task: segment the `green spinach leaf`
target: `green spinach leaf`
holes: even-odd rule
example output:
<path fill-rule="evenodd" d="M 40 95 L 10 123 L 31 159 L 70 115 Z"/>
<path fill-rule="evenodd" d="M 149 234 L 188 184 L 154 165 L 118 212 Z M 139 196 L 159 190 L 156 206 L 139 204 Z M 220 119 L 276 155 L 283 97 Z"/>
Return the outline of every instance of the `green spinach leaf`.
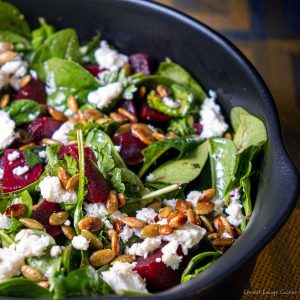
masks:
<path fill-rule="evenodd" d="M 30 43 L 27 39 L 22 36 L 10 31 L 4 30 L 0 30 L 0 41 L 5 41 L 10 43 L 14 45 L 17 52 L 18 51 L 26 51 L 31 50 L 31 46 Z"/>
<path fill-rule="evenodd" d="M 72 176 L 78 173 L 79 169 L 78 171 L 78 166 L 77 161 L 74 157 L 70 156 L 69 156 L 65 154 L 64 157 L 65 162 L 66 166 L 66 170 L 70 176 Z"/>
<path fill-rule="evenodd" d="M 45 40 L 55 32 L 55 28 L 52 26 L 47 24 L 44 18 L 39 18 L 40 27 L 32 31 L 32 41 L 31 41 L 33 49 L 38 49 L 45 41 Z"/>
<path fill-rule="evenodd" d="M 194 134 L 194 129 L 193 124 L 194 126 L 194 120 L 193 116 L 189 115 L 188 116 L 181 118 L 173 118 L 170 122 L 170 124 L 167 130 L 168 132 L 172 132 L 176 134 L 180 137 L 184 137 L 189 136 Z"/>
<path fill-rule="evenodd" d="M 95 50 L 99 47 L 101 36 L 100 32 L 97 32 L 96 34 L 88 44 L 80 48 L 80 52 L 82 56 L 82 61 L 83 59 L 84 63 L 94 64 L 95 62 L 95 58 L 94 53 L 95 55 Z"/>
<path fill-rule="evenodd" d="M 11 4 L 4 2 L 0 1 L 0 30 L 2 30 L 9 31 L 22 36 L 26 38 L 30 38 L 31 32 L 30 33 L 30 28 L 24 17 L 21 13 L 16 7 Z"/>
<path fill-rule="evenodd" d="M 33 167 L 34 166 L 42 163 L 43 162 L 39 155 L 38 154 L 41 149 L 39 148 L 28 148 L 24 150 L 23 153 L 25 157 L 25 165 L 29 167 Z"/>
<path fill-rule="evenodd" d="M 35 101 L 27 99 L 23 99 L 21 100 L 13 101 L 10 105 L 3 109 L 8 112 L 10 116 L 15 122 L 17 126 L 31 122 L 35 119 L 37 118 L 40 113 L 40 108 L 39 104 Z"/>

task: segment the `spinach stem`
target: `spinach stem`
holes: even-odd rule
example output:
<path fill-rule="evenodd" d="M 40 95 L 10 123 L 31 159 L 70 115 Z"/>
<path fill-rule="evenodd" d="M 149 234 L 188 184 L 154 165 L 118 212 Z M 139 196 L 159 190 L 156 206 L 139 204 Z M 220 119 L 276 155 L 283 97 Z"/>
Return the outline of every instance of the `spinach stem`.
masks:
<path fill-rule="evenodd" d="M 181 185 L 177 183 L 171 185 L 160 189 L 145 195 L 140 198 L 139 200 L 148 200 L 153 199 L 167 193 L 177 190 L 181 188 Z"/>

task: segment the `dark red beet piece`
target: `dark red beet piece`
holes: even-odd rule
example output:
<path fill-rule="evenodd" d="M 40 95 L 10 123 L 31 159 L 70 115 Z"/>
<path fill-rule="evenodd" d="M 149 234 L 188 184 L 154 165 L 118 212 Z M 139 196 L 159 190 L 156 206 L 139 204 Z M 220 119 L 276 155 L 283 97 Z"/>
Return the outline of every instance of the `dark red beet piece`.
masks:
<path fill-rule="evenodd" d="M 132 100 L 124 100 L 120 102 L 120 107 L 124 108 L 125 109 L 136 116 L 137 115 L 137 111 L 134 103 Z"/>
<path fill-rule="evenodd" d="M 133 73 L 142 73 L 145 75 L 149 75 L 151 74 L 149 60 L 149 56 L 146 54 L 141 53 L 137 53 L 130 56 L 129 57 L 129 62 Z"/>
<path fill-rule="evenodd" d="M 146 104 L 142 104 L 140 112 L 141 119 L 154 122 L 168 122 L 170 119 L 170 117 L 156 110 L 151 108 Z"/>
<path fill-rule="evenodd" d="M 56 238 L 61 235 L 62 231 L 60 226 L 54 226 L 50 224 L 49 223 L 49 218 L 51 214 L 57 212 L 62 211 L 62 210 L 59 204 L 57 203 L 50 202 L 46 200 L 43 200 L 37 208 L 32 214 L 31 218 L 32 218 L 38 221 L 42 224 L 43 224 L 47 233 L 48 233 L 55 238 Z"/>
<path fill-rule="evenodd" d="M 63 123 L 63 122 L 54 119 L 50 117 L 40 117 L 36 119 L 32 122 L 32 123 L 28 125 L 27 130 L 29 134 L 33 137 L 33 142 L 38 142 L 44 138 L 51 138 L 53 134 Z"/>
<path fill-rule="evenodd" d="M 46 104 L 46 95 L 45 88 L 43 83 L 39 78 L 35 78 L 31 77 L 31 79 L 28 84 L 15 93 L 15 99 L 28 99 L 35 100 L 41 104 Z"/>
<path fill-rule="evenodd" d="M 23 167 L 25 164 L 25 158 L 23 152 L 18 150 L 12 149 L 8 149 L 4 151 L 4 156 L 3 165 L 4 169 L 2 187 L 4 193 L 8 192 L 12 192 L 23 188 L 31 184 L 37 180 L 42 174 L 43 170 L 42 163 L 29 168 L 27 172 L 21 175 L 17 175 L 13 174 L 13 170 L 17 167 Z M 15 151 L 19 152 L 20 156 L 13 161 L 8 161 L 8 155 Z"/>
<path fill-rule="evenodd" d="M 195 122 L 193 128 L 194 126 L 194 132 L 199 135 L 202 133 L 202 128 L 203 130 L 201 123 L 199 122 Z"/>
<path fill-rule="evenodd" d="M 104 70 L 100 70 L 102 69 L 97 65 L 89 65 L 85 66 L 86 70 L 90 72 L 92 75 L 96 77 L 97 75 L 98 77 L 98 73 L 99 74 Z"/>
<path fill-rule="evenodd" d="M 157 292 L 165 290 L 170 288 L 180 283 L 181 276 L 183 271 L 187 265 L 189 258 L 188 256 L 184 256 L 182 261 L 179 266 L 178 270 L 174 270 L 166 265 L 162 261 L 157 263 L 156 259 L 162 259 L 162 253 L 161 248 L 150 254 L 147 258 L 141 257 L 137 257 L 137 264 L 134 270 L 138 272 L 141 277 L 145 279 L 147 289 L 151 292 Z M 178 255 L 182 255 L 181 248 L 178 248 L 177 253 Z"/>
<path fill-rule="evenodd" d="M 110 188 L 108 183 L 103 176 L 97 167 L 96 162 L 96 158 L 94 153 L 91 148 L 86 147 L 84 150 L 85 154 L 85 175 L 88 181 L 87 186 L 88 192 L 86 196 L 87 201 L 95 203 L 102 202 L 106 201 L 110 192 Z M 68 145 L 61 148 L 59 154 L 59 158 L 62 159 L 65 154 L 73 157 L 78 160 L 79 159 L 78 150 L 77 146 L 72 145 Z"/>
<path fill-rule="evenodd" d="M 112 137 L 112 142 L 116 145 L 121 146 L 120 154 L 126 165 L 130 165 L 131 166 L 136 165 L 142 162 L 143 160 L 143 156 L 141 152 L 141 150 L 145 148 L 147 145 L 143 143 L 137 138 L 130 133 L 121 133 Z"/>

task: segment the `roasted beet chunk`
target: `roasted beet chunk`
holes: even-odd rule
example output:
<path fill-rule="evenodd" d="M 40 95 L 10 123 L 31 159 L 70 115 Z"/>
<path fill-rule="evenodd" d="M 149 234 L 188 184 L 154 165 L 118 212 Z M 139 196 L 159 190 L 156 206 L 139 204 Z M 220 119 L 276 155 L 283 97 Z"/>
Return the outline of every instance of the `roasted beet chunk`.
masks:
<path fill-rule="evenodd" d="M 48 202 L 47 200 L 43 200 L 37 208 L 32 214 L 32 218 L 38 221 L 42 224 L 43 224 L 45 228 L 47 233 L 48 233 L 55 238 L 59 236 L 62 232 L 61 227 L 59 226 L 54 226 L 49 224 L 49 217 L 50 217 L 52 213 L 58 212 L 62 210 L 59 204 L 58 203 Z"/>
<path fill-rule="evenodd" d="M 27 129 L 28 133 L 32 136 L 33 140 L 33 141 L 38 142 L 44 138 L 51 138 L 54 132 L 61 126 L 63 122 L 54 119 L 49 117 L 41 117 L 36 119 L 32 122 L 32 123 L 28 125 Z"/>
<path fill-rule="evenodd" d="M 93 76 L 97 77 L 102 71 L 98 65 L 89 65 L 85 66 L 86 70 L 90 72 Z"/>
<path fill-rule="evenodd" d="M 106 201 L 110 192 L 110 188 L 108 183 L 97 167 L 95 155 L 91 148 L 86 147 L 84 150 L 85 154 L 85 175 L 88 181 L 87 186 L 88 192 L 86 196 L 87 201 L 95 203 L 102 202 Z M 62 159 L 64 155 L 68 155 L 73 157 L 78 160 L 79 156 L 77 146 L 72 145 L 62 147 L 59 153 L 59 158 Z"/>
<path fill-rule="evenodd" d="M 142 162 L 143 161 L 143 157 L 141 151 L 143 149 L 147 146 L 143 143 L 137 138 L 130 133 L 120 133 L 111 138 L 114 144 L 121 147 L 120 150 L 120 154 L 125 163 L 126 164 L 130 166 L 136 165 Z"/>
<path fill-rule="evenodd" d="M 4 153 L 3 166 L 4 167 L 2 187 L 4 192 L 12 192 L 23 188 L 29 185 L 38 180 L 41 175 L 43 171 L 42 164 L 39 164 L 32 167 L 25 167 L 25 158 L 23 152 L 18 150 L 11 149 L 7 149 Z M 14 152 L 18 157 L 13 159 L 10 157 Z"/>
<path fill-rule="evenodd" d="M 161 261 L 162 257 L 162 253 L 161 249 L 157 249 L 146 258 L 142 257 L 137 257 L 137 264 L 134 270 L 138 272 L 140 276 L 144 278 L 146 282 L 146 286 L 149 292 L 157 292 L 165 290 L 170 288 L 180 283 L 181 276 L 183 271 L 187 264 L 188 260 L 184 258 L 180 264 L 178 269 L 174 270 L 166 265 Z M 182 255 L 181 249 L 178 249 L 178 255 Z"/>
<path fill-rule="evenodd" d="M 198 122 L 195 122 L 193 126 L 194 128 L 194 132 L 199 135 L 202 133 L 202 129 L 203 129 L 201 124 L 199 120 Z"/>
<path fill-rule="evenodd" d="M 31 79 L 27 85 L 23 87 L 18 91 L 17 91 L 15 95 L 15 99 L 30 99 L 35 100 L 41 104 L 46 104 L 46 97 L 45 88 L 43 83 L 39 78 L 35 78 L 31 77 Z"/>
<path fill-rule="evenodd" d="M 149 75 L 151 74 L 149 60 L 149 56 L 146 54 L 140 53 L 136 53 L 138 54 L 134 54 L 129 57 L 129 62 L 132 69 L 133 73 L 142 73 L 145 75 Z"/>
<path fill-rule="evenodd" d="M 145 120 L 153 122 L 168 122 L 170 119 L 170 117 L 154 109 L 150 108 L 147 104 L 143 104 L 141 107 L 140 115 L 143 120 Z"/>

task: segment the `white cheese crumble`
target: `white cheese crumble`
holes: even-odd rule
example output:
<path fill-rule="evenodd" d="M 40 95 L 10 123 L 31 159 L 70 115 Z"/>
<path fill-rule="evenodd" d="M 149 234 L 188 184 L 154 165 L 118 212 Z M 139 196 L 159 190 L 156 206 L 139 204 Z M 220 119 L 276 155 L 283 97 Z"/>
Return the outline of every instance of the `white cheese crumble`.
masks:
<path fill-rule="evenodd" d="M 16 248 L 16 252 L 17 250 L 20 254 L 21 252 L 24 257 L 38 257 L 42 256 L 50 244 L 50 240 L 49 236 L 43 235 L 39 235 L 35 234 L 32 230 L 28 229 L 23 229 L 16 235 L 15 240 L 17 241 Z"/>
<path fill-rule="evenodd" d="M 0 213 L 0 229 L 8 229 L 10 228 L 12 224 L 12 220 L 9 218 L 4 214 Z"/>
<path fill-rule="evenodd" d="M 66 220 L 64 223 L 64 226 L 70 226 L 71 225 L 71 221 L 70 220 Z"/>
<path fill-rule="evenodd" d="M 100 87 L 96 90 L 89 93 L 88 96 L 88 102 L 89 102 L 94 105 L 98 108 L 101 109 L 109 105 L 113 99 L 117 98 L 118 97 L 122 94 L 123 88 L 120 82 L 115 82 L 102 87 Z"/>
<path fill-rule="evenodd" d="M 175 109 L 181 106 L 182 101 L 177 99 L 174 99 L 170 97 L 164 97 L 163 96 L 162 101 L 164 104 L 165 105 L 170 108 L 175 108 Z"/>
<path fill-rule="evenodd" d="M 11 278 L 12 277 L 16 275 L 19 275 L 20 271 L 20 268 L 25 264 L 24 257 L 23 255 L 15 250 L 15 246 L 14 244 L 9 247 L 5 248 L 0 248 L 0 281 Z"/>
<path fill-rule="evenodd" d="M 101 273 L 103 279 L 106 283 L 112 287 L 117 294 L 121 294 L 123 291 L 142 292 L 146 293 L 147 291 L 145 282 L 141 276 L 137 272 L 133 270 L 136 264 L 134 263 L 132 264 L 119 262 L 115 262 L 109 270 Z"/>
<path fill-rule="evenodd" d="M 71 192 L 66 191 L 62 186 L 60 181 L 58 177 L 54 176 L 47 176 L 39 183 L 40 191 L 41 189 L 41 194 L 43 198 L 50 202 L 59 203 L 64 202 L 70 204 L 76 203 L 77 195 L 75 191 Z"/>
<path fill-rule="evenodd" d="M 134 230 L 127 225 L 125 225 L 122 230 L 119 234 L 119 236 L 125 244 L 130 238 L 131 238 L 134 233 Z"/>
<path fill-rule="evenodd" d="M 137 211 L 136 214 L 136 218 L 140 220 L 144 221 L 148 223 L 153 223 L 155 218 L 157 215 L 157 213 L 153 210 L 155 209 L 149 208 L 142 208 L 142 209 Z"/>
<path fill-rule="evenodd" d="M 127 246 L 126 250 L 127 254 L 132 255 L 142 256 L 145 258 L 152 252 L 159 248 L 161 244 L 161 239 L 158 237 L 154 238 L 146 238 L 143 242 L 139 243 L 134 243 L 129 249 Z"/>
<path fill-rule="evenodd" d="M 122 147 L 119 145 L 114 145 L 115 150 L 118 152 L 120 152 Z"/>
<path fill-rule="evenodd" d="M 11 153 L 7 155 L 8 160 L 11 162 L 12 162 L 19 158 L 20 156 L 20 155 L 19 151 L 15 151 L 17 150 L 14 151 Z"/>
<path fill-rule="evenodd" d="M 198 191 L 194 190 L 196 191 L 192 191 L 187 195 L 187 199 L 186 200 L 191 203 L 192 203 L 193 207 L 196 207 L 201 196 L 202 192 Z"/>
<path fill-rule="evenodd" d="M 217 137 L 221 136 L 225 133 L 229 126 L 225 123 L 224 118 L 221 112 L 221 109 L 219 105 L 215 103 L 217 96 L 215 92 L 210 90 L 209 93 L 209 97 L 206 98 L 203 103 L 200 112 L 200 122 L 203 127 L 203 129 L 201 135 L 202 138 L 206 138 Z"/>
<path fill-rule="evenodd" d="M 55 258 L 61 255 L 62 251 L 61 247 L 57 245 L 55 245 L 51 247 L 50 252 L 50 256 L 54 258 Z"/>
<path fill-rule="evenodd" d="M 125 55 L 120 53 L 116 50 L 110 47 L 106 41 L 101 41 L 100 46 L 95 52 L 95 59 L 98 64 L 101 68 L 110 70 L 111 71 L 117 71 L 123 67 L 127 62 L 128 64 L 128 57 Z"/>
<path fill-rule="evenodd" d="M 15 122 L 12 120 L 7 112 L 0 110 L 0 129 L 1 127 L 0 134 L 0 149 L 4 149 L 7 147 L 14 141 L 15 137 L 15 131 L 14 133 L 15 126 Z M 0 88 L 1 90 L 1 86 Z"/>
<path fill-rule="evenodd" d="M 222 198 L 216 198 L 211 201 L 214 203 L 214 209 L 215 215 L 221 214 L 223 213 L 224 203 L 224 199 Z"/>
<path fill-rule="evenodd" d="M 0 90 L 9 86 L 13 87 L 17 91 L 20 87 L 20 82 L 22 78 L 26 75 L 27 71 L 27 67 L 28 65 L 26 61 L 22 60 L 21 55 L 22 54 L 17 54 L 15 58 L 12 60 L 7 62 L 0 67 Z"/>
<path fill-rule="evenodd" d="M 73 247 L 78 250 L 87 250 L 89 246 L 89 242 L 86 238 L 81 235 L 77 235 L 79 236 L 75 236 L 72 240 L 72 242 L 71 242 Z"/>
<path fill-rule="evenodd" d="M 150 173 L 146 176 L 145 180 L 146 178 L 146 181 L 151 182 L 149 181 L 154 181 L 156 179 L 154 175 L 155 174 Z"/>
<path fill-rule="evenodd" d="M 46 151 L 44 150 L 40 151 L 39 150 L 38 154 L 41 159 L 46 159 L 47 158 Z"/>
<path fill-rule="evenodd" d="M 175 199 L 164 199 L 163 201 L 163 205 L 166 206 L 171 206 L 174 210 L 176 207 L 177 200 Z"/>
<path fill-rule="evenodd" d="M 14 168 L 12 172 L 13 172 L 14 175 L 20 176 L 28 172 L 29 171 L 29 167 L 27 166 L 19 166 L 15 168 Z"/>
<path fill-rule="evenodd" d="M 4 173 L 4 169 L 2 168 L 0 168 L 0 180 L 4 179 L 3 178 Z"/>
<path fill-rule="evenodd" d="M 64 144 L 67 144 L 68 142 L 68 133 L 74 128 L 74 124 L 70 122 L 65 122 L 53 133 L 52 138 L 52 139 L 60 142 Z"/>
<path fill-rule="evenodd" d="M 177 241 L 175 240 L 172 241 L 167 244 L 167 245 L 162 248 L 162 254 L 163 252 L 162 258 L 162 262 L 163 260 L 164 264 L 170 267 L 174 270 L 178 269 L 183 257 L 179 255 L 177 255 L 177 250 L 179 245 Z"/>
<path fill-rule="evenodd" d="M 225 210 L 226 213 L 228 214 L 227 219 L 232 225 L 239 226 L 242 222 L 244 218 L 244 216 L 242 212 L 242 207 L 243 207 L 240 200 L 240 194 L 238 189 L 236 189 L 230 192 L 230 203 L 226 209 Z"/>

